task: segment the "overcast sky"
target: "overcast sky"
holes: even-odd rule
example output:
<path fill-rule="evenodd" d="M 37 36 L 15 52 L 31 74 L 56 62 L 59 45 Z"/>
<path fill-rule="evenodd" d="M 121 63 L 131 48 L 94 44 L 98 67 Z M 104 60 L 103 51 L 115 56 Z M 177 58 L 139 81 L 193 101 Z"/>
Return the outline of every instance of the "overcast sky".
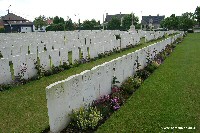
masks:
<path fill-rule="evenodd" d="M 132 12 L 141 19 L 141 16 L 150 15 L 164 15 L 167 17 L 174 13 L 178 16 L 185 12 L 194 12 L 197 6 L 200 6 L 200 0 L 0 0 L 0 16 L 3 16 L 7 14 L 7 10 L 10 4 L 10 12 L 25 18 L 31 21 L 33 21 L 35 17 L 37 17 L 40 15 L 44 15 L 47 17 L 52 17 L 57 16 L 62 17 L 66 20 L 68 16 L 74 21 L 78 22 L 78 17 L 82 21 L 87 19 L 89 20 L 93 19 L 100 20 L 102 23 L 103 18 L 103 14 L 119 14 L 120 12 L 123 14 L 128 14 Z"/>

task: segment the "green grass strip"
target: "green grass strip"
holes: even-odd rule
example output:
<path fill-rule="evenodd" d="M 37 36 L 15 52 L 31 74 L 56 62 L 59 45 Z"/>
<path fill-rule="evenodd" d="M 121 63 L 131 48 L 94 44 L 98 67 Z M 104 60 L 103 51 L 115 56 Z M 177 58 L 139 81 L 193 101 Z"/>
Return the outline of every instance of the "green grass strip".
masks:
<path fill-rule="evenodd" d="M 31 132 L 37 133 L 35 132 L 40 132 L 46 128 L 47 128 L 49 124 L 49 120 L 47 112 L 46 96 L 45 87 L 55 82 L 65 79 L 70 76 L 76 74 L 80 73 L 85 70 L 89 70 L 95 66 L 111 60 L 144 47 L 156 42 L 157 42 L 163 39 L 147 43 L 144 43 L 144 39 L 142 39 L 142 45 L 140 45 L 134 48 L 129 49 L 120 53 L 116 53 L 106 57 L 107 58 L 103 58 L 84 64 L 82 64 L 78 67 L 72 68 L 63 72 L 46 77 L 41 78 L 40 80 L 32 81 L 24 85 L 18 86 L 6 91 L 0 92 L 0 133 L 22 132 L 26 133 Z"/>
<path fill-rule="evenodd" d="M 174 52 L 167 58 L 164 62 L 142 85 L 130 98 L 124 106 L 120 110 L 116 112 L 98 129 L 97 133 L 112 133 L 116 132 L 123 133 L 131 133 L 129 132 L 140 133 L 144 132 L 151 133 L 165 132 L 196 133 L 200 133 L 200 57 L 200 34 L 196 34 L 188 34 L 188 35 L 181 44 L 177 45 Z M 171 130 L 163 129 L 166 127 L 195 127 L 195 129 L 175 129 Z"/>

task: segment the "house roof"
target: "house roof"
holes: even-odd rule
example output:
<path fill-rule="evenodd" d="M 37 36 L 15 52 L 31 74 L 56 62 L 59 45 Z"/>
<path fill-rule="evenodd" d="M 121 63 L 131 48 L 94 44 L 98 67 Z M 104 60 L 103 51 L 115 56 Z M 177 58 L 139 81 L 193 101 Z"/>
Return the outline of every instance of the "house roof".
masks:
<path fill-rule="evenodd" d="M 116 14 L 114 15 L 106 15 L 105 22 L 109 22 L 113 17 L 115 17 L 119 19 L 120 19 L 126 15 L 128 14 Z"/>
<path fill-rule="evenodd" d="M 7 15 L 3 16 L 2 15 L 2 20 L 5 21 L 27 21 L 27 20 L 23 18 L 12 13 L 8 13 Z"/>
<path fill-rule="evenodd" d="M 156 15 L 158 16 L 142 16 L 142 22 L 140 23 L 145 24 L 149 24 L 150 22 L 151 20 L 152 22 L 152 24 L 160 24 L 160 23 L 165 17 L 166 16 L 162 16 Z"/>
<path fill-rule="evenodd" d="M 46 20 L 47 24 L 52 24 L 53 22 L 53 20 L 52 19 L 48 19 Z"/>

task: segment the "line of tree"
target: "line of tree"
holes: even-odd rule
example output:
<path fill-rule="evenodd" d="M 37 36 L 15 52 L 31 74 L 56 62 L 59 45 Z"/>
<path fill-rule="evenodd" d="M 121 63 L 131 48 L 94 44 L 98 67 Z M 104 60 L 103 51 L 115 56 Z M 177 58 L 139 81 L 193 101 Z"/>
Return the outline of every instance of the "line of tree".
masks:
<path fill-rule="evenodd" d="M 75 29 L 74 25 L 71 18 L 70 18 L 66 21 L 65 22 L 64 18 L 56 16 L 56 17 L 53 18 L 53 23 L 49 25 L 46 27 L 46 31 L 65 31 L 63 30 L 71 31 Z"/>
<path fill-rule="evenodd" d="M 118 17 L 113 17 L 108 23 L 106 27 L 106 29 L 111 30 L 126 30 L 126 31 L 130 29 L 130 27 L 132 24 L 132 16 L 133 18 L 133 23 L 137 30 L 138 29 L 140 28 L 140 24 L 137 22 L 139 22 L 139 18 L 133 14 L 129 14 L 125 15 L 122 19 L 116 18 Z"/>
<path fill-rule="evenodd" d="M 95 19 L 89 20 L 84 20 L 81 24 L 80 22 L 80 18 L 78 23 L 73 22 L 71 18 L 68 18 L 65 22 L 64 18 L 56 16 L 53 18 L 47 18 L 43 15 L 44 16 L 40 15 L 39 17 L 35 18 L 34 23 L 34 24 L 36 28 L 40 28 L 44 26 L 46 26 L 46 30 L 49 31 L 61 31 L 68 30 L 66 31 L 79 30 L 98 30 L 103 29 L 103 25 L 100 24 L 100 21 L 96 21 Z M 197 7 L 194 13 L 188 12 L 184 13 L 180 16 L 175 16 L 177 15 L 173 14 L 169 17 L 165 18 L 162 22 L 161 20 L 161 26 L 162 28 L 166 28 L 169 30 L 183 30 L 185 31 L 189 29 L 192 29 L 194 25 L 198 24 L 200 27 L 200 6 L 197 6 Z M 132 23 L 132 16 L 133 18 L 133 22 L 136 29 L 140 29 L 141 24 L 139 22 L 139 18 L 133 14 L 126 14 L 122 19 L 115 17 L 114 17 L 108 22 L 104 24 L 104 29 L 111 30 L 129 30 L 130 27 Z M 47 20 L 49 19 L 53 20 L 53 23 L 49 25 L 47 24 Z"/>
<path fill-rule="evenodd" d="M 197 7 L 194 13 L 188 12 L 184 13 L 180 16 L 175 16 L 177 15 L 173 14 L 169 17 L 165 18 L 162 22 L 161 20 L 161 27 L 166 28 L 170 30 L 182 30 L 187 31 L 189 29 L 193 29 L 193 28 L 197 23 L 200 27 L 200 7 L 197 6 Z"/>
<path fill-rule="evenodd" d="M 56 16 L 53 18 L 47 18 L 44 16 L 40 15 L 39 17 L 35 18 L 34 23 L 34 24 L 37 29 L 39 28 L 43 28 L 41 27 L 46 26 L 46 31 L 61 31 L 68 30 L 66 31 L 79 30 L 98 30 L 103 29 L 103 27 L 100 23 L 100 21 L 96 21 L 95 19 L 89 20 L 85 20 L 81 23 L 80 24 L 80 19 L 78 23 L 73 22 L 71 18 L 67 19 L 67 21 L 64 20 L 64 18 Z M 132 14 L 127 14 L 129 15 L 125 15 L 122 20 L 118 18 L 114 17 L 106 24 L 105 29 L 110 30 L 128 30 L 130 27 L 132 23 Z M 139 18 L 137 17 L 133 14 L 133 18 L 134 24 L 136 27 L 136 28 L 140 27 L 140 24 L 138 24 Z M 47 20 L 49 19 L 53 20 L 53 23 L 49 25 L 47 24 Z"/>

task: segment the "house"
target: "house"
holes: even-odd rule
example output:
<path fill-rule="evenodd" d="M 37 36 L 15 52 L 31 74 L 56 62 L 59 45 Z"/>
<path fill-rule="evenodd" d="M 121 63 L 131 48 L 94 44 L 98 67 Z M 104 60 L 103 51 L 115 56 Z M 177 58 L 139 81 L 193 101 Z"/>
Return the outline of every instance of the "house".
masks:
<path fill-rule="evenodd" d="M 6 33 L 17 32 L 33 32 L 33 22 L 29 22 L 29 21 L 23 18 L 12 13 L 9 13 L 9 10 L 7 15 L 1 17 L 0 22 L 0 27 L 4 28 Z"/>
<path fill-rule="evenodd" d="M 163 16 L 156 15 L 158 16 L 154 16 L 148 15 L 150 16 L 142 16 L 142 20 L 141 23 L 144 30 L 149 29 L 156 29 L 160 27 L 160 25 L 161 21 L 165 18 L 164 14 Z"/>
<path fill-rule="evenodd" d="M 4 28 L 4 24 L 2 18 L 0 16 L 0 29 L 3 28 Z"/>
<path fill-rule="evenodd" d="M 109 16 L 107 12 L 106 15 L 106 17 L 104 23 L 105 26 L 107 26 L 108 22 L 112 20 L 111 19 L 115 17 L 121 20 L 121 25 L 122 23 L 123 17 L 128 14 L 121 14 L 121 11 L 120 14 L 110 15 Z"/>

